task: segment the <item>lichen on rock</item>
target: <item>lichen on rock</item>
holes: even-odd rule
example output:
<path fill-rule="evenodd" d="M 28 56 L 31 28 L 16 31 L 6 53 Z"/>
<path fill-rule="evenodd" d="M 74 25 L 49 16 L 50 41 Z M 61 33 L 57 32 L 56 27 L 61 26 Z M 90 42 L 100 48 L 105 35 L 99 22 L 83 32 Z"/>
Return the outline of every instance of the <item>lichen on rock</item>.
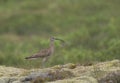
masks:
<path fill-rule="evenodd" d="M 0 83 L 45 83 L 43 82 L 52 83 L 104 83 L 108 82 L 116 83 L 120 83 L 120 60 L 114 60 L 112 61 L 102 62 L 88 66 L 82 66 L 70 63 L 63 65 L 57 65 L 53 67 L 40 69 L 24 69 L 9 67 L 4 66 L 0 66 Z"/>

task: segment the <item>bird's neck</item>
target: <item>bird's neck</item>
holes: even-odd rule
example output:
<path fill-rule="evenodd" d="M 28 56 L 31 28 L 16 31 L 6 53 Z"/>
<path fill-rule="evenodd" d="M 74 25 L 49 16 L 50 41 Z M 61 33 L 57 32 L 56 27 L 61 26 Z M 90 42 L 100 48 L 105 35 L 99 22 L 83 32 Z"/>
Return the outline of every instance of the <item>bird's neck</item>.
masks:
<path fill-rule="evenodd" d="M 54 42 L 50 42 L 50 47 L 52 54 L 54 51 Z"/>

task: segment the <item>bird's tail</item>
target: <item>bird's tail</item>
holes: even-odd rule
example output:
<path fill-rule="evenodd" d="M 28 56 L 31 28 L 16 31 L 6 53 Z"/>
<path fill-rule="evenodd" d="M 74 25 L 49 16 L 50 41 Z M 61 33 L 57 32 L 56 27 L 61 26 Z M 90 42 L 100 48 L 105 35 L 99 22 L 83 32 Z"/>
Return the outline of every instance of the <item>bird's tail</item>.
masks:
<path fill-rule="evenodd" d="M 34 55 L 26 57 L 24 58 L 27 60 L 36 59 L 40 57 L 42 57 L 37 54 L 34 54 Z"/>
<path fill-rule="evenodd" d="M 30 59 L 32 57 L 25 57 L 25 59 Z"/>
<path fill-rule="evenodd" d="M 26 60 L 29 60 L 34 59 L 36 58 L 31 56 L 29 57 L 25 57 Z"/>

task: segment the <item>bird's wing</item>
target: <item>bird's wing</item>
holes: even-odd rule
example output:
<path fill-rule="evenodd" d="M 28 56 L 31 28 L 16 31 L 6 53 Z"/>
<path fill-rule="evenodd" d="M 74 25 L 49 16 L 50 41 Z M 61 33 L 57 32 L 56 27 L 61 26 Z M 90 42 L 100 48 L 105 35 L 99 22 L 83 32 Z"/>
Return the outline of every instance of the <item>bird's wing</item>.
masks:
<path fill-rule="evenodd" d="M 49 49 L 44 49 L 38 52 L 39 53 L 34 54 L 31 56 L 24 58 L 27 59 L 38 58 L 42 58 L 48 56 L 49 56 Z"/>
<path fill-rule="evenodd" d="M 36 54 L 41 57 L 45 57 L 49 55 L 49 49 L 44 49 L 42 50 L 37 53 Z"/>

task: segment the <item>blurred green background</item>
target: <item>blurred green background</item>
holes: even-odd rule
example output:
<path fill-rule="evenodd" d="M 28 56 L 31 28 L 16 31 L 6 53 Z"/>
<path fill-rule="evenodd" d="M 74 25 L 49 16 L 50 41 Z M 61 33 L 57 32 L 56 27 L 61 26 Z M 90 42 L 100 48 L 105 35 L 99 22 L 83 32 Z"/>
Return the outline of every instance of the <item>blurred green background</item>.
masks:
<path fill-rule="evenodd" d="M 54 36 L 62 39 L 66 41 L 66 43 L 65 47 L 61 47 L 60 42 L 55 41 L 55 45 L 56 49 L 54 54 L 45 64 L 46 67 L 60 64 L 73 63 L 78 63 L 83 64 L 102 61 L 117 59 L 120 59 L 120 4 L 120 0 L 0 0 L 0 65 L 12 66 L 19 67 L 28 68 L 41 67 L 41 59 L 26 61 L 24 58 L 33 54 L 37 52 L 41 49 L 43 48 L 47 48 L 49 45 L 49 38 L 50 36 Z"/>

